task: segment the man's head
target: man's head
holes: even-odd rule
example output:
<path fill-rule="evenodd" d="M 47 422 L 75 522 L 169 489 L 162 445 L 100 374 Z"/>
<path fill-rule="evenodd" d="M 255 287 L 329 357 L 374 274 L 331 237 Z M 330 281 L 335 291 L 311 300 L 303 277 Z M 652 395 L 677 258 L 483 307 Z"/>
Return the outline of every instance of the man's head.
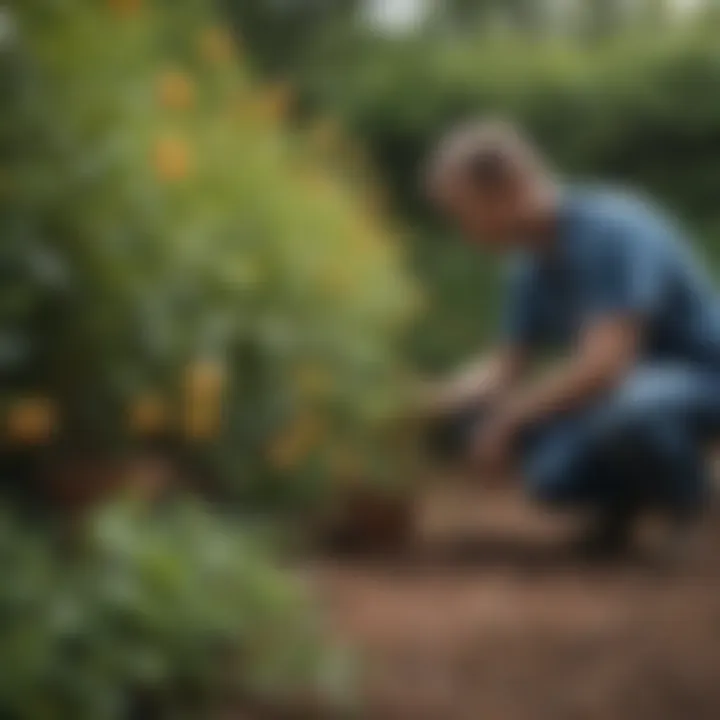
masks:
<path fill-rule="evenodd" d="M 530 142 L 511 124 L 501 121 L 481 121 L 466 125 L 454 130 L 441 140 L 431 158 L 426 173 L 427 191 L 434 204 L 457 224 L 469 239 L 501 249 L 511 247 L 527 239 L 536 229 L 538 225 L 554 208 L 556 189 L 552 175 Z"/>

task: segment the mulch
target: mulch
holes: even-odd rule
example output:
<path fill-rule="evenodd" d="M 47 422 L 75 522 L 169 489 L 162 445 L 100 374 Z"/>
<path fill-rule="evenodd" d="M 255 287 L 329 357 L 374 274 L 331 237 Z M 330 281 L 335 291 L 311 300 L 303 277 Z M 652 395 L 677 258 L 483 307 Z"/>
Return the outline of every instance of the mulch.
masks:
<path fill-rule="evenodd" d="M 708 517 L 696 553 L 680 568 L 661 570 L 641 550 L 622 563 L 601 567 L 580 566 L 564 549 L 574 520 L 545 515 L 508 490 L 492 491 L 455 486 L 435 489 L 423 499 L 417 539 L 402 552 L 325 558 L 314 563 L 310 569 L 336 633 L 359 649 L 363 658 L 362 719 L 381 720 L 716 720 L 720 717 L 720 514 Z"/>

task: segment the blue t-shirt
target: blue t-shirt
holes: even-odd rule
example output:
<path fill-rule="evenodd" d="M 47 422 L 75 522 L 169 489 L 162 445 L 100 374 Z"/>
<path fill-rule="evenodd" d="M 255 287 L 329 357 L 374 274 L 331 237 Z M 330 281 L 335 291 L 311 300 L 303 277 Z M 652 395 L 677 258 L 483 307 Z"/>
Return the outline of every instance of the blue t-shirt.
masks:
<path fill-rule="evenodd" d="M 720 364 L 720 303 L 708 276 L 674 223 L 646 201 L 630 194 L 601 190 L 567 190 L 563 199 L 558 232 L 552 251 L 542 254 L 524 253 L 513 262 L 505 320 L 505 336 L 510 342 L 532 348 L 558 348 L 572 343 L 584 325 L 602 317 L 628 315 L 637 316 L 643 322 L 644 358 Z"/>

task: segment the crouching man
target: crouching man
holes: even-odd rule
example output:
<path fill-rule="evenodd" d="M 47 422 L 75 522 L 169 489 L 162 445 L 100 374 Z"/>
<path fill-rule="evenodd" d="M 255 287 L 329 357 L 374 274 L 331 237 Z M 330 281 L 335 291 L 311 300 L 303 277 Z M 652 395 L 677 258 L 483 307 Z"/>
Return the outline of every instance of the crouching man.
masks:
<path fill-rule="evenodd" d="M 482 122 L 454 131 L 440 143 L 429 164 L 427 178 L 429 196 L 438 209 L 450 218 L 473 246 L 510 255 L 505 322 L 496 348 L 484 362 L 444 386 L 434 399 L 436 410 L 471 426 L 468 451 L 477 468 L 486 473 L 516 472 L 532 497 L 549 505 L 590 507 L 596 520 L 582 546 L 593 554 L 615 554 L 625 548 L 638 513 L 650 507 L 662 509 L 677 529 L 690 527 L 699 516 L 706 491 L 703 447 L 711 433 L 720 430 L 720 303 L 700 263 L 676 226 L 653 205 L 625 192 L 567 186 L 558 181 L 532 145 L 512 125 Z M 558 359 L 537 374 L 526 372 L 540 351 Z"/>

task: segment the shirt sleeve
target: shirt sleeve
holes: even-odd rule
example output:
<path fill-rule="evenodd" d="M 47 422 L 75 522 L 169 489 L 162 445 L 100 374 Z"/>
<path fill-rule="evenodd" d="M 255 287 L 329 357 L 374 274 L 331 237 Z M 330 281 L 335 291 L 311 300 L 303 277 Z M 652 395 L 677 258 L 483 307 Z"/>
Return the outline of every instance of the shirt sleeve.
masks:
<path fill-rule="evenodd" d="M 643 222 L 632 222 L 627 220 L 598 228 L 583 262 L 580 292 L 584 317 L 587 321 L 613 315 L 632 315 L 647 319 L 653 316 L 661 302 L 665 281 L 665 275 L 661 243 L 653 235 L 654 229 L 644 227 Z"/>

